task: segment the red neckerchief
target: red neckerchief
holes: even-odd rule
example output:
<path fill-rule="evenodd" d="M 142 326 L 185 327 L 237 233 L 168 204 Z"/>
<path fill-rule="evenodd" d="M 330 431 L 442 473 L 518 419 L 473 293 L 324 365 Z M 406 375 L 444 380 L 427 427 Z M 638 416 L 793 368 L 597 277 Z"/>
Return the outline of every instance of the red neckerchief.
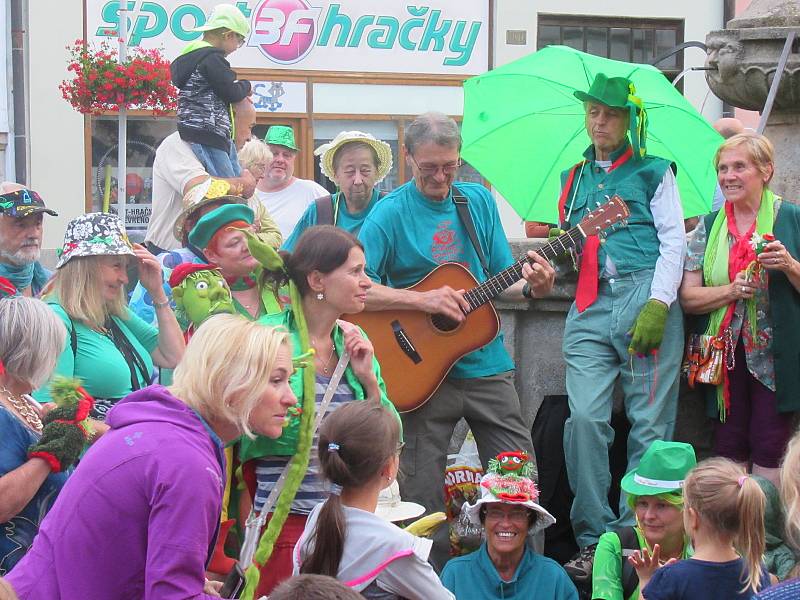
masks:
<path fill-rule="evenodd" d="M 601 239 L 596 235 L 589 235 L 584 243 L 576 291 L 576 307 L 578 312 L 582 312 L 596 301 L 597 296 L 599 274 L 598 253 Z M 611 172 L 629 160 L 634 155 L 630 145 L 625 152 L 612 163 L 607 173 Z M 562 194 L 564 200 L 572 181 L 571 176 Z M 574 168 L 570 176 L 574 175 Z M 562 205 L 561 199 L 558 204 Z M 581 165 L 586 163 L 578 163 Z"/>
<path fill-rule="evenodd" d="M 727 233 L 735 239 L 729 250 L 728 267 L 730 281 L 734 281 L 737 274 L 747 269 L 751 262 L 756 260 L 756 252 L 750 242 L 756 226 L 756 219 L 745 234 L 740 234 L 736 224 L 735 215 L 732 202 L 724 202 L 724 208 L 727 219 Z M 721 335 L 730 325 L 734 314 L 736 301 L 732 301 L 728 306 L 717 335 Z M 729 370 L 723 366 L 723 379 L 722 383 L 723 389 L 723 398 L 726 410 L 730 410 Z M 735 348 L 728 350 L 734 352 Z"/>

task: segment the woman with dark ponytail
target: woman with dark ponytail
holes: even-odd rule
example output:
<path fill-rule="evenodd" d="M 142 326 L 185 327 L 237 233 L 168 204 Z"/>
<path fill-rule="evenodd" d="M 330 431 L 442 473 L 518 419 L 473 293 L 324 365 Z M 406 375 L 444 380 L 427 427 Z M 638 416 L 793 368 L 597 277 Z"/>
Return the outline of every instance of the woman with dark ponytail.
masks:
<path fill-rule="evenodd" d="M 292 550 L 304 529 L 307 517 L 314 507 L 328 497 L 329 491 L 313 452 L 316 413 L 332 414 L 352 402 L 369 401 L 383 406 L 399 427 L 400 419 L 388 398 L 371 343 L 357 326 L 339 320 L 341 315 L 362 312 L 371 283 L 364 270 L 365 258 L 361 244 L 350 233 L 332 226 L 316 226 L 308 229 L 301 235 L 292 253 L 277 253 L 250 234 L 248 244 L 251 253 L 281 287 L 288 283 L 291 301 L 283 312 L 261 317 L 260 323 L 288 330 L 295 352 L 296 368 L 290 382 L 298 401 L 281 436 L 275 440 L 260 436 L 254 440 L 243 439 L 239 448 L 239 459 L 255 513 L 268 512 L 270 516 L 253 558 L 258 569 L 250 569 L 243 599 L 265 596 L 292 573 Z M 350 356 L 340 380 L 332 382 L 339 362 L 345 353 Z M 269 501 L 278 480 L 285 471 L 285 484 L 273 505 Z M 251 507 L 246 500 L 240 504 L 240 517 L 246 517 Z M 329 388 L 332 394 L 325 407 L 323 400 Z"/>
<path fill-rule="evenodd" d="M 323 476 L 341 489 L 312 511 L 294 553 L 294 573 L 320 574 L 335 577 L 367 598 L 423 600 L 452 599 L 453 595 L 443 586 L 427 561 L 432 542 L 412 535 L 374 514 L 380 492 L 394 481 L 399 467 L 399 454 L 402 447 L 399 424 L 395 416 L 375 401 L 345 405 L 323 421 L 319 431 L 318 453 Z"/>

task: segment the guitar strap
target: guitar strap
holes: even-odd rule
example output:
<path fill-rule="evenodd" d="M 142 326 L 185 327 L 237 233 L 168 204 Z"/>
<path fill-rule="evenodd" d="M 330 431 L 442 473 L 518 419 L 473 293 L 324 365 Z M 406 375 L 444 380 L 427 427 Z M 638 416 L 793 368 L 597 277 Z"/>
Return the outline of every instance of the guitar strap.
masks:
<path fill-rule="evenodd" d="M 488 268 L 488 264 L 478 239 L 473 219 L 469 210 L 467 197 L 454 185 L 452 186 L 453 200 L 460 218 L 467 232 L 473 247 L 477 254 L 484 273 L 487 278 L 492 277 Z"/>

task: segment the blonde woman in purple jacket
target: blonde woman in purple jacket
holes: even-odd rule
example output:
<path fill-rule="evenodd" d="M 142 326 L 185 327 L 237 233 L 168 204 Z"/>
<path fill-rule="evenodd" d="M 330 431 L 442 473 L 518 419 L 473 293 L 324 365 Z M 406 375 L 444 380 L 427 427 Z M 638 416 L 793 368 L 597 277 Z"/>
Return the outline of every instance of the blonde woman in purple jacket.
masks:
<path fill-rule="evenodd" d="M 87 453 L 45 520 L 28 554 L 17 565 L 7 578 L 21 600 L 73 600 L 79 598 L 98 600 L 181 600 L 219 597 L 205 579 L 205 567 L 215 544 L 225 482 L 223 445 L 241 436 L 258 434 L 274 438 L 281 434 L 287 410 L 297 402 L 287 380 L 292 371 L 291 350 L 286 333 L 235 315 L 220 315 L 209 318 L 194 335 L 182 361 L 176 369 L 172 387 L 151 386 L 130 394 L 111 409 L 106 422 L 111 428 Z"/>

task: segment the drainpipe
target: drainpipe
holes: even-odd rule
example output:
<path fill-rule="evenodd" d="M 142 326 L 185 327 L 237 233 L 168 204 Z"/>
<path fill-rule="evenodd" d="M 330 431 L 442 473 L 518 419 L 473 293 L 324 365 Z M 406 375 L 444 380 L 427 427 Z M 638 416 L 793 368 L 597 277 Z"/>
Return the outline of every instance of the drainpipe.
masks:
<path fill-rule="evenodd" d="M 11 46 L 11 92 L 13 109 L 9 115 L 12 122 L 14 163 L 15 177 L 8 178 L 27 185 L 29 168 L 28 145 L 29 116 L 27 99 L 29 95 L 26 75 L 28 58 L 27 54 L 28 38 L 27 26 L 28 22 L 28 0 L 10 0 Z"/>

